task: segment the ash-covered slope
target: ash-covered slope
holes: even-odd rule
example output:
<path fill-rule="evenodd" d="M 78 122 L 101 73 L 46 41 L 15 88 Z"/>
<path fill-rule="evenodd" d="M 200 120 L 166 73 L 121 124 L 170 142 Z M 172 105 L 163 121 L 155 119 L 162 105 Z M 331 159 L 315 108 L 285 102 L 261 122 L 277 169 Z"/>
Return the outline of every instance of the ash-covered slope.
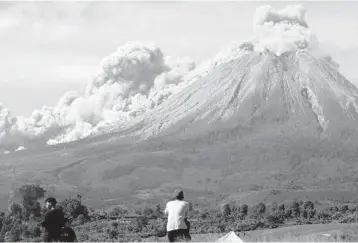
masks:
<path fill-rule="evenodd" d="M 289 122 L 296 129 L 312 129 L 320 132 L 333 131 L 343 124 L 349 124 L 357 118 L 358 108 L 358 89 L 342 76 L 338 70 L 338 65 L 328 56 L 323 54 L 314 35 L 311 34 L 307 24 L 304 19 L 306 11 L 300 6 L 289 6 L 282 10 L 276 10 L 267 6 L 258 9 L 255 18 L 255 37 L 250 41 L 245 42 L 239 47 L 240 53 L 228 63 L 224 63 L 196 82 L 187 87 L 153 110 L 145 114 L 145 118 L 141 122 L 142 129 L 138 132 L 145 137 L 154 136 L 165 131 L 170 133 L 178 131 L 182 132 L 211 130 L 225 126 L 248 126 L 264 124 L 280 124 Z"/>
<path fill-rule="evenodd" d="M 335 127 L 346 119 L 351 120 L 357 118 L 358 108 L 358 89 L 342 76 L 330 62 L 323 58 L 318 58 L 305 51 L 291 52 L 278 56 L 270 52 L 261 53 L 249 52 L 238 58 L 221 66 L 201 80 L 186 88 L 149 114 L 144 120 L 144 129 L 140 131 L 150 136 L 159 133 L 176 125 L 177 129 L 185 129 L 200 122 L 200 129 L 204 129 L 203 124 L 210 126 L 214 125 L 218 122 L 227 122 L 237 125 L 249 125 L 256 122 L 261 123 L 279 123 L 293 121 L 302 126 L 312 125 L 322 132 Z"/>

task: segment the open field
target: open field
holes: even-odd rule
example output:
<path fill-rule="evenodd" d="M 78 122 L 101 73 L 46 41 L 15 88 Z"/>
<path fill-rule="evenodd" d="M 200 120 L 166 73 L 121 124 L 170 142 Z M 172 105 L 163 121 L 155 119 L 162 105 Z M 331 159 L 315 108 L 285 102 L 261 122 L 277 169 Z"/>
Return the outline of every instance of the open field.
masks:
<path fill-rule="evenodd" d="M 241 239 L 246 242 L 329 242 L 358 241 L 358 223 L 352 224 L 335 224 L 313 225 L 304 225 L 290 226 L 274 229 L 268 229 L 245 232 L 245 234 L 236 232 Z M 192 234 L 192 242 L 211 242 L 215 241 L 227 233 L 222 233 L 220 234 Z M 167 239 L 164 237 L 159 238 L 158 242 L 165 242 Z M 155 241 L 154 237 L 146 240 L 147 241 Z"/>

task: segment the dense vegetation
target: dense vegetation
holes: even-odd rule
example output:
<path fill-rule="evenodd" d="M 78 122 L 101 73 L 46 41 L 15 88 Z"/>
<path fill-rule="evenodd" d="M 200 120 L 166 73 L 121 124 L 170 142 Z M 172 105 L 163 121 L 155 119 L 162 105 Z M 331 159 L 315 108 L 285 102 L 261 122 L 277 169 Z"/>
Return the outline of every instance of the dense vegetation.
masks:
<path fill-rule="evenodd" d="M 333 222 L 347 223 L 358 222 L 358 206 L 352 204 L 323 206 L 316 202 L 300 200 L 287 205 L 274 203 L 270 205 L 261 202 L 255 205 L 223 204 L 216 207 L 200 207 L 196 205 L 190 206 L 191 233 L 222 233 L 232 230 L 238 232 L 255 230 L 261 228 L 276 228 L 281 226 L 299 224 L 323 224 Z M 107 212 L 93 210 L 82 204 L 81 195 L 75 198 L 68 198 L 58 203 L 58 207 L 62 208 L 68 220 L 68 224 L 75 229 L 79 241 L 140 241 L 145 238 L 166 236 L 166 222 L 161 205 L 137 205 L 130 209 L 117 205 Z M 19 189 L 22 199 L 21 204 L 12 203 L 9 207 L 9 211 L 0 213 L 0 240 L 9 242 L 18 241 L 41 241 L 41 229 L 39 225 L 45 210 L 40 205 L 39 201 L 47 192 L 37 185 L 24 185 Z"/>

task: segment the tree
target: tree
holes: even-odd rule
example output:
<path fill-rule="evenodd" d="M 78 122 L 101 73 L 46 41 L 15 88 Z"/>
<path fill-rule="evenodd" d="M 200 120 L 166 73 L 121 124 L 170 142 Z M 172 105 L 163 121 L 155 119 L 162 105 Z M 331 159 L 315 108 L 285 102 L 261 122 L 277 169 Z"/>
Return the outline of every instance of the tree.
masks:
<path fill-rule="evenodd" d="M 273 212 L 272 212 L 266 217 L 266 221 L 270 226 L 271 228 L 275 228 L 279 225 L 284 223 L 284 218 L 280 215 Z"/>
<path fill-rule="evenodd" d="M 303 209 L 302 212 L 302 217 L 306 219 L 308 218 L 308 213 L 306 209 Z"/>
<path fill-rule="evenodd" d="M 240 207 L 237 205 L 232 205 L 231 208 L 231 216 L 232 216 L 236 218 L 236 217 L 240 217 Z"/>
<path fill-rule="evenodd" d="M 20 205 L 16 203 L 12 203 L 9 208 L 10 208 L 10 215 L 14 217 L 19 218 L 21 219 L 22 217 L 22 209 Z"/>
<path fill-rule="evenodd" d="M 153 216 L 154 213 L 153 209 L 148 206 L 147 207 L 146 205 L 142 211 L 142 215 L 146 217 L 150 217 Z"/>
<path fill-rule="evenodd" d="M 223 217 L 226 218 L 228 218 L 229 217 L 231 213 L 231 209 L 229 204 L 225 203 L 224 203 L 221 208 L 221 212 Z"/>
<path fill-rule="evenodd" d="M 345 213 L 350 210 L 349 209 L 348 205 L 343 205 L 341 208 L 341 212 L 344 213 Z"/>
<path fill-rule="evenodd" d="M 193 211 L 194 210 L 193 207 L 192 203 L 190 201 L 189 204 L 189 211 Z"/>
<path fill-rule="evenodd" d="M 163 211 L 161 209 L 160 204 L 157 204 L 156 207 L 154 214 L 156 218 L 161 218 L 163 215 Z M 189 206 L 189 211 L 191 211 L 190 208 Z"/>
<path fill-rule="evenodd" d="M 21 232 L 23 231 L 22 226 L 21 219 L 10 217 L 12 216 L 8 216 L 3 219 L 3 223 L 2 228 L 0 234 L 0 239 L 1 241 L 10 242 L 20 241 Z"/>
<path fill-rule="evenodd" d="M 273 202 L 271 205 L 271 212 L 277 212 L 278 210 L 278 206 L 277 202 Z"/>
<path fill-rule="evenodd" d="M 281 213 L 285 213 L 285 205 L 284 204 L 280 204 L 278 208 L 278 209 Z"/>
<path fill-rule="evenodd" d="M 261 218 L 266 211 L 266 205 L 262 202 L 254 206 L 252 212 L 251 211 L 251 216 L 254 218 Z"/>
<path fill-rule="evenodd" d="M 339 211 L 339 210 L 337 206 L 331 206 L 333 207 L 329 207 L 331 208 L 329 209 L 332 214 L 333 214 Z"/>
<path fill-rule="evenodd" d="M 141 216 L 136 218 L 135 219 L 132 224 L 132 231 L 135 233 L 142 232 L 144 228 L 148 225 L 149 221 L 150 220 L 146 217 Z"/>
<path fill-rule="evenodd" d="M 120 217 L 126 214 L 127 214 L 127 210 L 124 209 L 119 206 L 115 206 L 114 209 L 113 207 L 109 213 L 110 216 Z"/>
<path fill-rule="evenodd" d="M 305 203 L 304 201 L 303 207 L 304 209 L 309 210 L 314 210 L 314 203 L 311 201 L 306 201 Z"/>
<path fill-rule="evenodd" d="M 71 197 L 60 202 L 58 205 L 62 209 L 64 213 L 66 218 L 71 222 L 80 215 L 83 215 L 86 221 L 87 220 L 89 219 L 89 214 L 88 210 L 86 206 L 82 205 L 82 200 L 81 202 L 82 197 L 79 195 L 78 194 L 76 198 L 71 198 Z"/>
<path fill-rule="evenodd" d="M 247 204 L 243 204 L 240 209 L 241 217 L 243 219 L 247 216 L 248 212 L 248 205 Z"/>
<path fill-rule="evenodd" d="M 291 206 L 291 208 L 292 216 L 298 218 L 300 215 L 300 204 L 296 201 L 294 201 Z"/>
<path fill-rule="evenodd" d="M 41 215 L 41 206 L 38 200 L 44 197 L 46 191 L 38 185 L 33 184 L 29 184 L 27 185 L 23 185 L 19 190 L 22 200 L 22 205 L 24 209 L 23 214 L 27 220 L 31 213 L 32 214 L 36 217 L 40 217 Z"/>

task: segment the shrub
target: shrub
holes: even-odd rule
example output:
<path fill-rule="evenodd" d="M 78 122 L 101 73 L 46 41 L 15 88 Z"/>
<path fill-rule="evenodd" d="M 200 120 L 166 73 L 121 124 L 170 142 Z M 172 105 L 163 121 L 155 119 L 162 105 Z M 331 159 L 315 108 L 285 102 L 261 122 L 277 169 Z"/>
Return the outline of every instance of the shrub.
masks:
<path fill-rule="evenodd" d="M 314 206 L 313 202 L 309 201 L 305 201 L 307 202 L 304 202 L 303 207 L 305 210 L 314 210 Z"/>
<path fill-rule="evenodd" d="M 241 210 L 239 206 L 235 205 L 232 205 L 231 208 L 231 216 L 236 218 L 240 218 L 241 215 L 240 210 Z"/>
<path fill-rule="evenodd" d="M 349 209 L 348 205 L 344 205 L 342 206 L 340 211 L 343 213 L 345 213 L 350 210 Z"/>
<path fill-rule="evenodd" d="M 265 212 L 266 210 L 266 205 L 264 203 L 260 203 L 258 204 L 253 208 L 251 216 L 254 218 L 261 218 Z"/>
<path fill-rule="evenodd" d="M 23 185 L 19 190 L 22 200 L 22 205 L 24 209 L 23 214 L 26 219 L 32 214 L 36 217 L 40 217 L 41 215 L 41 206 L 38 200 L 44 197 L 46 191 L 38 185 L 32 184 L 28 185 Z"/>
<path fill-rule="evenodd" d="M 279 227 L 277 226 L 284 223 L 284 218 L 280 215 L 275 213 L 271 213 L 266 217 L 266 221 L 268 225 L 272 228 L 274 228 Z"/>
<path fill-rule="evenodd" d="M 324 210 L 320 210 L 317 214 L 316 217 L 317 219 L 325 221 L 331 219 L 331 214 L 328 212 Z"/>
<path fill-rule="evenodd" d="M 306 209 L 305 208 L 302 212 L 302 217 L 306 219 L 308 218 L 308 213 Z"/>
<path fill-rule="evenodd" d="M 86 206 L 82 205 L 81 196 L 79 195 L 75 198 L 71 198 L 71 197 L 60 202 L 58 205 L 63 211 L 65 215 L 65 216 L 69 221 L 69 223 L 72 223 L 72 221 L 81 215 L 82 215 L 85 220 L 85 221 L 89 220 L 89 215 L 88 210 Z"/>
<path fill-rule="evenodd" d="M 109 216 L 113 216 L 120 217 L 128 213 L 126 209 L 124 209 L 119 206 L 115 206 L 115 207 L 111 209 L 111 210 L 108 214 Z"/>
<path fill-rule="evenodd" d="M 241 217 L 241 219 L 244 219 L 248 214 L 248 205 L 247 204 L 243 204 L 240 209 Z"/>
<path fill-rule="evenodd" d="M 2 241 L 11 242 L 20 241 L 22 232 L 24 231 L 23 226 L 21 222 L 21 220 L 11 217 L 5 217 L 3 221 L 3 225 L 2 229 L 0 233 L 0 240 Z"/>
<path fill-rule="evenodd" d="M 334 213 L 339 212 L 339 210 L 337 206 L 331 206 L 329 210 L 332 214 L 336 214 Z"/>
<path fill-rule="evenodd" d="M 280 204 L 278 208 L 278 209 L 281 213 L 285 213 L 285 205 L 284 204 Z"/>
<path fill-rule="evenodd" d="M 291 206 L 290 208 L 292 213 L 292 216 L 296 218 L 298 218 L 300 215 L 300 204 L 296 201 L 294 201 Z"/>
<path fill-rule="evenodd" d="M 154 214 L 154 215 L 156 218 L 160 218 L 164 216 L 163 211 L 161 209 L 160 204 L 157 204 L 156 207 Z M 189 212 L 192 212 L 193 211 L 192 204 L 189 204 Z"/>
<path fill-rule="evenodd" d="M 137 217 L 128 227 L 131 232 L 136 233 L 142 232 L 144 228 L 148 225 L 149 219 L 146 217 Z"/>
<path fill-rule="evenodd" d="M 148 206 L 145 206 L 142 211 L 142 214 L 140 214 L 146 217 L 153 217 L 154 215 L 154 210 Z"/>
<path fill-rule="evenodd" d="M 229 217 L 231 213 L 231 209 L 229 204 L 226 203 L 222 205 L 221 210 L 222 215 L 224 218 L 228 218 Z"/>
<path fill-rule="evenodd" d="M 12 203 L 9 208 L 10 210 L 10 215 L 17 218 L 21 219 L 22 217 L 22 208 L 19 204 L 15 203 Z"/>

